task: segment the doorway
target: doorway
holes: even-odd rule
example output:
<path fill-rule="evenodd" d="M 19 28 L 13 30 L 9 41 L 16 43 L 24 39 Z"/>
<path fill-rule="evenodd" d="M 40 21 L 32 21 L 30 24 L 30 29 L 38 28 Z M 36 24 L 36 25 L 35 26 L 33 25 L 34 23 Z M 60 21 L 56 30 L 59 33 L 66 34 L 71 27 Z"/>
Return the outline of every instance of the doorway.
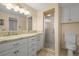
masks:
<path fill-rule="evenodd" d="M 54 23 L 54 9 L 50 9 L 50 10 L 44 12 L 44 38 L 45 40 L 44 47 L 52 51 L 55 51 L 55 37 L 53 36 L 55 36 Z"/>

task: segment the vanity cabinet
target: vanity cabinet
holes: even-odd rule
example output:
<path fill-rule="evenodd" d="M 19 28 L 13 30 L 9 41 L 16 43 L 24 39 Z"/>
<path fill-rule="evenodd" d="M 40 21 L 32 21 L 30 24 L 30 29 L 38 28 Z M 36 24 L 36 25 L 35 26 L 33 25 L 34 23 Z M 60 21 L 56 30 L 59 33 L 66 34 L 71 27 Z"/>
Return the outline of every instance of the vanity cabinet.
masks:
<path fill-rule="evenodd" d="M 37 52 L 38 51 L 43 48 L 43 39 L 41 34 L 39 35 L 38 35 L 30 37 L 26 38 L 28 37 L 24 38 L 21 38 L 10 42 L 9 40 L 9 42 L 5 42 L 0 44 L 0 55 L 3 56 L 35 56 Z"/>
<path fill-rule="evenodd" d="M 62 7 L 62 20 L 63 24 L 65 22 L 79 22 L 79 5 L 74 5 L 72 6 L 68 6 Z"/>

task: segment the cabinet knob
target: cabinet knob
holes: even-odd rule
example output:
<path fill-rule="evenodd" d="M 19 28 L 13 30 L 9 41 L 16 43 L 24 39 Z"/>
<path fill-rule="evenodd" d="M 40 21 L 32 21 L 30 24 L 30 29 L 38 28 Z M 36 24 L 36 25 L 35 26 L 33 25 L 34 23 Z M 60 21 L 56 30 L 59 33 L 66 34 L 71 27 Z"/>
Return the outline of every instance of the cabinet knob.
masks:
<path fill-rule="evenodd" d="M 17 50 L 13 53 L 16 54 L 20 51 L 18 50 Z"/>
<path fill-rule="evenodd" d="M 16 54 L 16 51 L 13 53 Z"/>

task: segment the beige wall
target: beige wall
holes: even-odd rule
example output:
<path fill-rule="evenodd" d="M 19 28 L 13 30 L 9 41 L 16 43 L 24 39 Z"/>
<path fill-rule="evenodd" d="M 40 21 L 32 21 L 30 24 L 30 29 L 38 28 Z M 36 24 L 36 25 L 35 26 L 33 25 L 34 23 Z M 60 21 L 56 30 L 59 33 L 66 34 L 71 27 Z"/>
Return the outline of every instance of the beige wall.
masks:
<path fill-rule="evenodd" d="M 59 13 L 59 9 L 58 4 L 54 3 L 56 4 L 53 3 L 48 6 L 48 7 L 43 10 L 39 12 L 38 12 L 37 16 L 38 14 L 37 19 L 38 19 L 37 22 L 37 30 L 39 31 L 43 31 L 43 12 L 44 12 L 50 9 L 55 8 L 54 20 L 55 30 L 55 55 L 59 55 L 60 49 L 60 37 L 62 36 L 59 35 L 61 31 L 61 27 L 60 29 L 61 26 L 60 26 Z"/>
<path fill-rule="evenodd" d="M 79 23 L 65 23 L 67 24 L 62 24 L 62 38 L 61 43 L 61 47 L 64 48 L 64 34 L 63 36 L 64 32 L 70 32 L 68 31 L 72 32 L 71 31 L 76 33 L 77 35 L 76 41 L 77 43 L 76 42 L 77 46 L 77 50 L 79 53 Z"/>

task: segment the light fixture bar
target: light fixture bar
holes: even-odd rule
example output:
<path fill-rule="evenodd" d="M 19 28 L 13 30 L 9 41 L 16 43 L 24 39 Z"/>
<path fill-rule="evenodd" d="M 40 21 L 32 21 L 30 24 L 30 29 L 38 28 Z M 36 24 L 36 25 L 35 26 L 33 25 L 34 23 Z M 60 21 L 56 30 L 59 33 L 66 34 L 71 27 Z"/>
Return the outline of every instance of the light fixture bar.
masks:
<path fill-rule="evenodd" d="M 30 12 L 23 8 L 18 7 L 20 6 L 9 4 L 11 3 L 3 3 L 2 5 L 6 6 L 7 9 L 11 10 L 12 9 L 16 12 L 18 12 L 25 15 L 31 15 Z"/>

